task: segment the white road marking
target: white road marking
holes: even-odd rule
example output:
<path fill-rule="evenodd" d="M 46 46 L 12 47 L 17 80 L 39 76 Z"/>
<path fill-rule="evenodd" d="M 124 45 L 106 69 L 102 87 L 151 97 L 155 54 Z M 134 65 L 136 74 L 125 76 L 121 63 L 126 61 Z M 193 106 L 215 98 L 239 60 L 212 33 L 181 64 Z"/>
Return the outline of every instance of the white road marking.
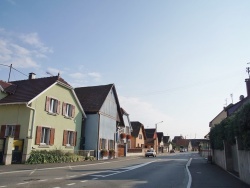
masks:
<path fill-rule="evenodd" d="M 71 178 L 76 177 L 76 175 L 75 175 L 71 175 L 73 176 L 67 176 Z"/>
<path fill-rule="evenodd" d="M 187 188 L 190 188 L 192 183 L 192 177 L 188 167 L 190 166 L 192 159 L 191 157 L 186 165 L 186 169 L 188 174 L 189 180 L 187 186 Z"/>
<path fill-rule="evenodd" d="M 61 188 L 59 187 L 52 187 L 55 188 Z"/>
<path fill-rule="evenodd" d="M 0 186 L 0 188 L 3 188 L 8 186 Z"/>
<path fill-rule="evenodd" d="M 87 182 L 87 180 L 83 180 L 85 181 L 81 181 L 82 183 Z"/>
<path fill-rule="evenodd" d="M 72 186 L 70 185 L 75 185 L 75 183 L 70 183 L 72 184 L 67 184 L 65 185 Z"/>
<path fill-rule="evenodd" d="M 99 165 L 112 163 L 116 163 L 124 161 L 132 160 L 136 158 L 131 158 L 129 159 L 121 160 L 117 161 L 105 162 L 101 162 L 97 163 L 89 164 L 80 165 L 70 166 L 71 169 L 74 168 L 82 167 L 87 166 L 94 166 Z M 31 170 L 24 170 L 14 171 L 4 172 L 0 172 L 0 176 L 2 174 L 7 174 L 18 173 L 31 172 L 35 170 L 33 169 Z M 52 170 L 69 168 L 69 166 L 62 166 L 64 167 L 60 167 L 46 168 L 36 169 L 36 171 L 39 171 Z M 138 158 L 140 157 L 135 157 Z"/>
<path fill-rule="evenodd" d="M 39 182 L 48 181 L 48 179 L 44 179 L 42 180 L 38 180 Z"/>
<path fill-rule="evenodd" d="M 92 180 L 97 180 L 99 178 L 92 178 Z"/>
<path fill-rule="evenodd" d="M 33 174 L 37 169 L 34 169 L 29 175 L 29 176 Z"/>
<path fill-rule="evenodd" d="M 30 182 L 26 182 L 22 183 L 18 183 L 17 185 L 29 184 L 28 183 Z"/>
<path fill-rule="evenodd" d="M 60 178 L 53 178 L 56 179 L 63 179 L 63 177 L 58 177 Z"/>

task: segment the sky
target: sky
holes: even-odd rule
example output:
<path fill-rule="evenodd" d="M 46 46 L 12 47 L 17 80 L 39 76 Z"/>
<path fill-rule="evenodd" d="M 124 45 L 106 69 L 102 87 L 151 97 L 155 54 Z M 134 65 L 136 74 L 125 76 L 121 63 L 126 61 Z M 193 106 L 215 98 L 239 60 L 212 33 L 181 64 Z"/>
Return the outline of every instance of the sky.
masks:
<path fill-rule="evenodd" d="M 154 128 L 157 123 L 157 132 L 163 132 L 166 137 L 182 136 L 189 139 L 202 138 L 209 132 L 209 122 L 228 104 L 238 102 L 240 94 L 246 96 L 245 80 L 248 76 L 246 69 L 250 60 L 250 1 L 216 0 L 203 1 L 185 0 L 174 1 L 164 0 L 125 0 L 73 0 L 42 0 L 38 1 L 28 0 L 1 0 L 0 5 L 0 80 L 8 81 L 10 64 L 17 70 L 12 69 L 10 81 L 27 79 L 27 75 L 31 72 L 35 73 L 37 78 L 46 77 L 60 73 L 61 77 L 74 87 L 94 86 L 114 83 L 117 91 L 120 104 L 128 113 L 131 121 L 139 121 L 147 128 Z"/>

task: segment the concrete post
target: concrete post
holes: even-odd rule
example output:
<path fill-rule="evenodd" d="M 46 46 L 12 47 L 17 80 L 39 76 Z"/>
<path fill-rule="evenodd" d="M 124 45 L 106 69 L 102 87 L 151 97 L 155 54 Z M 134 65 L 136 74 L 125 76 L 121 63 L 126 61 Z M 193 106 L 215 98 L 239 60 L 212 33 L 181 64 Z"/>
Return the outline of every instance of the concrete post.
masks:
<path fill-rule="evenodd" d="M 22 163 L 25 163 L 28 159 L 30 156 L 31 151 L 32 147 L 31 148 L 32 143 L 32 139 L 30 138 L 26 138 L 24 141 L 23 151 L 22 158 Z"/>
<path fill-rule="evenodd" d="M 3 160 L 4 165 L 10 165 L 12 161 L 12 155 L 13 143 L 13 139 L 14 141 L 13 137 L 7 137 L 5 141 L 5 146 Z"/>
<path fill-rule="evenodd" d="M 239 173 L 239 177 L 240 179 L 242 175 L 241 174 L 241 167 L 239 155 L 238 142 L 237 136 L 236 138 L 235 136 L 236 144 L 237 158 L 238 167 Z"/>

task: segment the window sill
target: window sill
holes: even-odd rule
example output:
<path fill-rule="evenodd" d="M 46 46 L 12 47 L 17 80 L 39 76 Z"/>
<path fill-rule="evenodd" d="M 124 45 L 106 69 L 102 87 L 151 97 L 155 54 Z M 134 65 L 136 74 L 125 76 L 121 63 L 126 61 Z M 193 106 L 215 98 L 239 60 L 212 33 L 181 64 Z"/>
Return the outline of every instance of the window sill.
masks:
<path fill-rule="evenodd" d="M 48 111 L 48 115 L 50 115 L 57 116 L 58 114 L 57 113 L 49 112 Z"/>
<path fill-rule="evenodd" d="M 73 149 L 75 147 L 73 146 L 67 145 L 69 146 L 67 146 L 66 144 L 65 148 L 69 149 Z"/>
<path fill-rule="evenodd" d="M 66 116 L 63 117 L 67 119 L 72 119 L 72 117 Z"/>
<path fill-rule="evenodd" d="M 49 148 L 51 146 L 47 145 L 39 145 L 38 148 Z"/>

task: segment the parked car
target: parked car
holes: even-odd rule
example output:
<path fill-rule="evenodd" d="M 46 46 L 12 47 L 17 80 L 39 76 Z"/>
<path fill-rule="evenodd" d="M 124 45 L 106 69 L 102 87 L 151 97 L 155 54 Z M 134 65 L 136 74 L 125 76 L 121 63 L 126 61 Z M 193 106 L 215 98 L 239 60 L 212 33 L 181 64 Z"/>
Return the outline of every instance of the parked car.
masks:
<path fill-rule="evenodd" d="M 175 153 L 175 150 L 173 149 L 169 151 L 171 152 L 169 153 Z"/>
<path fill-rule="evenodd" d="M 155 150 L 149 149 L 151 150 L 147 150 L 145 154 L 145 157 L 150 157 L 148 156 L 156 157 L 156 153 Z"/>

